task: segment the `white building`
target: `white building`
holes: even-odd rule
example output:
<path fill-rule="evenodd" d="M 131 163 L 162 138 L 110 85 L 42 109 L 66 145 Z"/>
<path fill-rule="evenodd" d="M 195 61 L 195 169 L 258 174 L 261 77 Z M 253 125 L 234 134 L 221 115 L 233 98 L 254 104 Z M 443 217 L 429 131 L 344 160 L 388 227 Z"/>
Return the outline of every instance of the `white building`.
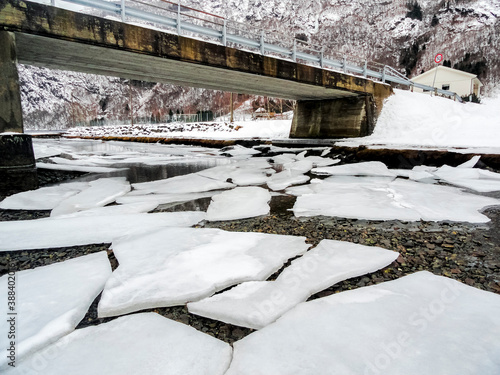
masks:
<path fill-rule="evenodd" d="M 481 88 L 483 85 L 477 77 L 476 75 L 451 68 L 442 66 L 441 65 L 411 79 L 413 82 L 423 84 L 440 89 L 447 90 L 457 93 L 460 96 L 468 96 L 474 94 L 479 97 Z M 422 92 L 422 89 L 415 88 L 414 91 Z"/>

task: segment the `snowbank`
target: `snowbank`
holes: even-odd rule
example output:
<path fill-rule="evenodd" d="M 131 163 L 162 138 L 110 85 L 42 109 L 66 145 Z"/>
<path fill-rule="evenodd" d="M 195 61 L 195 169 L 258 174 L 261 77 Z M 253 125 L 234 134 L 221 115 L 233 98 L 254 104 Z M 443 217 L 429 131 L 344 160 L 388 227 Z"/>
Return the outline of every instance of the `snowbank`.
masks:
<path fill-rule="evenodd" d="M 500 97 L 493 99 L 484 99 L 483 104 L 468 103 L 464 104 L 440 97 L 432 97 L 426 94 L 414 93 L 407 91 L 395 90 L 395 94 L 386 100 L 373 134 L 367 137 L 337 142 L 337 145 L 346 146 L 371 145 L 384 145 L 396 148 L 404 146 L 422 146 L 436 148 L 448 148 L 452 147 L 463 148 L 477 147 L 484 148 L 497 148 L 500 153 Z"/>
<path fill-rule="evenodd" d="M 259 120 L 255 121 L 237 121 L 231 124 L 226 122 L 188 123 L 149 124 L 149 125 L 140 124 L 132 126 L 128 125 L 76 128 L 72 128 L 67 131 L 66 135 L 73 136 L 97 137 L 101 136 L 154 137 L 164 137 L 206 139 L 237 139 L 248 138 L 279 139 L 288 138 L 291 126 L 291 120 Z"/>

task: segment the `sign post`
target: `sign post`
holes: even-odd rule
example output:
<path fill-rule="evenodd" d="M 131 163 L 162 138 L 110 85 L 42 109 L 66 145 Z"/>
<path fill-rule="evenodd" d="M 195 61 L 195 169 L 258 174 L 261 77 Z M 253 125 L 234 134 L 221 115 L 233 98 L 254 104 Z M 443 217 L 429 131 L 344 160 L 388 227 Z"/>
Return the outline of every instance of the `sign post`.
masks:
<path fill-rule="evenodd" d="M 443 61 L 443 55 L 440 53 L 438 53 L 435 57 L 434 62 L 439 65 L 436 67 L 436 68 L 434 77 L 432 87 L 435 88 L 435 84 L 438 68 L 440 63 Z M 432 96 L 432 93 L 431 94 Z"/>

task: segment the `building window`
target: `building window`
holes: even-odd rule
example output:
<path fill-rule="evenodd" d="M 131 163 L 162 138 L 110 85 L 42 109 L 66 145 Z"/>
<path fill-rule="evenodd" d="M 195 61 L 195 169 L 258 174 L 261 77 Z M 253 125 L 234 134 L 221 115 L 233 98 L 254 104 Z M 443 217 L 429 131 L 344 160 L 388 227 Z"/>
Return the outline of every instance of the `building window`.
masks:
<path fill-rule="evenodd" d="M 443 90 L 449 90 L 450 89 L 450 85 L 448 84 L 443 84 L 442 87 Z"/>

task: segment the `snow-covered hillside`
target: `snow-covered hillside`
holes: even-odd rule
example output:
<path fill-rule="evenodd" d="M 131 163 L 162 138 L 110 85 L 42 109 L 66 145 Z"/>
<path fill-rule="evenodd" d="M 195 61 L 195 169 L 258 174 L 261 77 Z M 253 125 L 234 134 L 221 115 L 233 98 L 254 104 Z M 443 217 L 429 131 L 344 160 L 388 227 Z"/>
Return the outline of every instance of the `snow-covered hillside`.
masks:
<path fill-rule="evenodd" d="M 500 83 L 499 32 L 500 0 L 457 0 L 443 1 L 418 0 L 412 1 L 392 0 L 339 0 L 323 1 L 271 0 L 264 2 L 257 0 L 202 0 L 184 0 L 181 4 L 215 13 L 256 28 L 260 27 L 273 32 L 280 38 L 284 35 L 298 36 L 311 42 L 325 47 L 326 54 L 343 53 L 358 58 L 388 64 L 411 76 L 433 67 L 433 56 L 438 52 L 442 53 L 447 64 L 478 73 L 485 86 L 485 94 L 490 92 Z M 227 111 L 229 102 L 227 94 L 205 90 L 159 84 L 147 84 L 106 77 L 98 77 L 86 74 L 51 71 L 42 68 L 20 67 L 25 127 L 31 129 L 61 128 L 76 125 L 103 122 L 107 124 L 122 123 L 130 118 L 130 112 L 139 120 L 164 121 L 163 116 L 171 110 L 194 114 L 200 110 Z M 148 0 L 154 5 L 161 0 Z"/>

